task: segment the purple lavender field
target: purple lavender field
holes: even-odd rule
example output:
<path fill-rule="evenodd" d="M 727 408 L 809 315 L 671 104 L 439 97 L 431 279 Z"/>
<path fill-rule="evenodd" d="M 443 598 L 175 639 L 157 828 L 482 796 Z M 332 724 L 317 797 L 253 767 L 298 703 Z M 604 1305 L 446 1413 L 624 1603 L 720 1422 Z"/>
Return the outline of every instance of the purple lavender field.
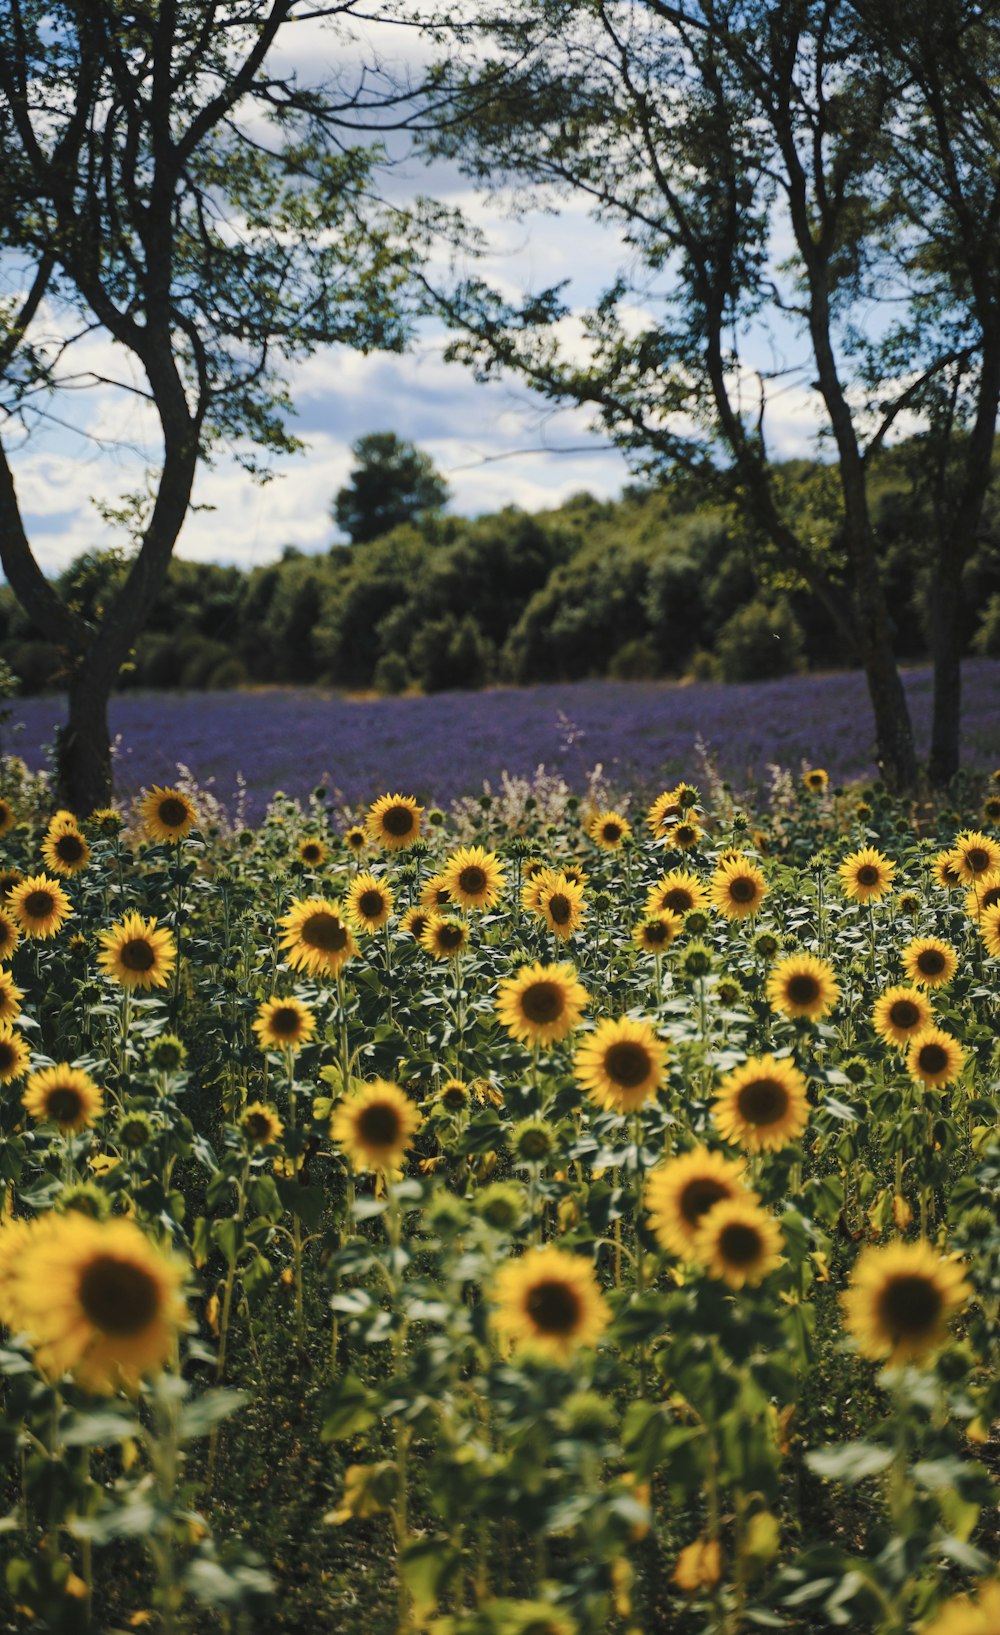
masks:
<path fill-rule="evenodd" d="M 321 781 L 346 802 L 366 801 L 386 791 L 405 791 L 438 803 L 480 790 L 486 778 L 495 784 L 502 771 L 529 776 L 541 762 L 577 787 L 597 762 L 612 783 L 646 792 L 694 772 L 695 741 L 701 736 L 724 775 L 741 789 L 763 781 L 771 761 L 796 770 L 802 761 L 826 767 L 835 781 L 874 775 L 872 718 L 862 674 L 845 672 L 742 685 L 594 682 L 401 698 L 356 698 L 313 689 L 276 689 L 204 694 L 124 694 L 111 702 L 111 729 L 117 739 L 116 778 L 119 793 L 127 796 L 146 784 L 171 781 L 181 761 L 228 806 L 233 803 L 238 773 L 246 779 L 246 816 L 258 819 L 275 788 L 302 797 Z M 1000 661 L 977 660 L 966 663 L 963 761 L 971 768 L 991 769 L 1000 762 Z M 3 744 L 40 768 L 64 709 L 60 697 L 18 700 Z M 931 697 L 930 669 L 916 666 L 904 675 L 921 751 L 926 749 Z"/>

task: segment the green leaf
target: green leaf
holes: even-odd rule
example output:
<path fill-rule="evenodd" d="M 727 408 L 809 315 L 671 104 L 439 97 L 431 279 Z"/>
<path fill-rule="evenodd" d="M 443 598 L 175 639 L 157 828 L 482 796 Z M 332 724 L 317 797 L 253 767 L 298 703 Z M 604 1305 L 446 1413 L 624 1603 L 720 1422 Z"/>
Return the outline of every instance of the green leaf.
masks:
<path fill-rule="evenodd" d="M 368 1390 L 356 1375 L 348 1373 L 325 1393 L 323 1401 L 326 1412 L 321 1434 L 324 1441 L 331 1441 L 357 1434 L 369 1428 L 379 1420 L 379 1396 Z"/>
<path fill-rule="evenodd" d="M 806 1463 L 818 1475 L 825 1479 L 852 1485 L 882 1472 L 889 1466 L 894 1457 L 894 1449 L 881 1445 L 861 1441 L 852 1443 L 840 1444 L 830 1448 L 811 1452 L 806 1455 Z"/>
<path fill-rule="evenodd" d="M 213 1387 L 182 1407 L 179 1419 L 178 1434 L 182 1442 L 196 1439 L 209 1433 L 213 1427 L 231 1415 L 251 1400 L 248 1392 Z"/>
<path fill-rule="evenodd" d="M 436 1607 L 461 1567 L 461 1552 L 445 1537 L 433 1537 L 412 1541 L 406 1548 L 401 1561 L 401 1573 L 412 1597 L 414 1613 L 418 1621 L 425 1619 Z"/>

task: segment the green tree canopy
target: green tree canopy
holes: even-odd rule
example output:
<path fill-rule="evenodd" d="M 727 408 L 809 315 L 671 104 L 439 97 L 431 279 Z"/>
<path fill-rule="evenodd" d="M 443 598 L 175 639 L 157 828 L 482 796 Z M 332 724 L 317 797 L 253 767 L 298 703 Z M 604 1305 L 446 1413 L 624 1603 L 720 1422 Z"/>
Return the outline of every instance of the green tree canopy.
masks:
<path fill-rule="evenodd" d="M 332 509 L 333 520 L 354 544 L 366 543 L 409 521 L 416 521 L 444 507 L 449 497 L 448 487 L 436 470 L 429 456 L 414 445 L 391 432 L 366 434 L 351 445 L 356 464 L 347 485 L 337 492 Z"/>

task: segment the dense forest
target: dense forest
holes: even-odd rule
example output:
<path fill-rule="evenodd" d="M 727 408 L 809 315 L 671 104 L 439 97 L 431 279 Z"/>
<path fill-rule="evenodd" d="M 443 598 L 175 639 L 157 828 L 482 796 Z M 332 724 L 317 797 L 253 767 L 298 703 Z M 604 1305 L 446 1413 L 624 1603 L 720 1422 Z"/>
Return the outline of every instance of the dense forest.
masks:
<path fill-rule="evenodd" d="M 740 681 L 857 663 L 819 599 L 779 565 L 746 523 L 737 500 L 702 484 L 628 488 L 617 502 L 578 494 L 557 509 L 532 515 L 513 507 L 472 521 L 435 511 L 371 539 L 308 555 L 288 546 L 279 560 L 250 571 L 177 559 L 151 616 L 119 678 L 119 688 L 226 688 L 255 683 L 310 683 L 387 692 L 452 689 L 605 676 L 623 680 L 693 675 Z M 926 656 L 929 590 L 924 544 L 927 520 L 919 483 L 919 443 L 915 439 L 884 455 L 874 506 L 882 576 L 893 617 L 896 658 L 906 662 Z M 1000 656 L 1000 506 L 990 501 L 981 540 L 961 572 L 965 651 Z M 0 653 L 27 693 L 59 688 L 64 682 L 63 656 L 32 625 L 8 588 L 0 588 Z M 830 560 L 838 562 L 835 493 L 831 468 L 801 459 L 778 467 L 781 484 L 805 525 L 829 539 Z M 79 557 L 56 582 L 60 595 L 86 618 L 95 618 L 130 566 L 126 552 L 103 551 Z"/>

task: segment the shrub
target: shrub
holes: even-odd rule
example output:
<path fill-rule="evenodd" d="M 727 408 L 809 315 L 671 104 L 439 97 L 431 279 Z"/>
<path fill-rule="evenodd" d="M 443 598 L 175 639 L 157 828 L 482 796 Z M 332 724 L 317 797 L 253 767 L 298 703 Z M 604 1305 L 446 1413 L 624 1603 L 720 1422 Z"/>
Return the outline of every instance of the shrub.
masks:
<path fill-rule="evenodd" d="M 802 669 L 804 644 L 802 632 L 786 600 L 782 598 L 771 605 L 757 598 L 733 613 L 719 632 L 716 647 L 722 678 L 728 682 L 750 681 L 780 677 Z"/>

